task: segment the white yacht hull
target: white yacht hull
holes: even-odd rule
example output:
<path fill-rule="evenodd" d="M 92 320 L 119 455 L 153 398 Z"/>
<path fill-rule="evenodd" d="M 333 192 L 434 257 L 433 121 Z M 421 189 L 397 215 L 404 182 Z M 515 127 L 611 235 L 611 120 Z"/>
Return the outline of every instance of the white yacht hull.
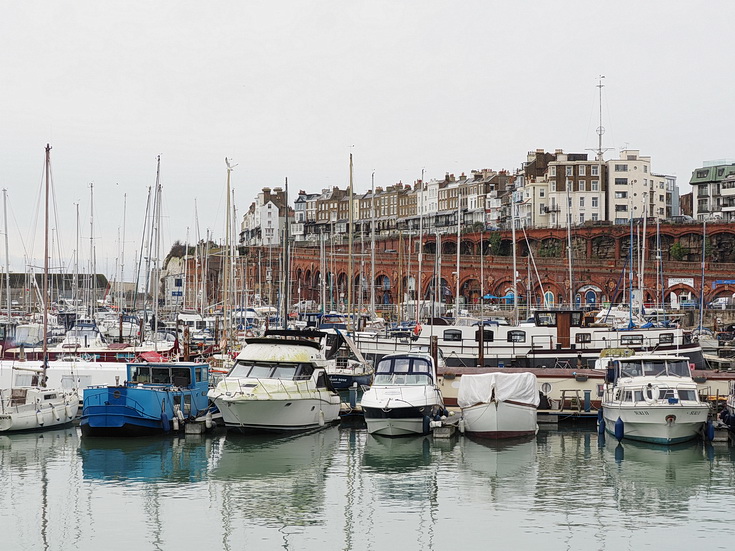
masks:
<path fill-rule="evenodd" d="M 0 412 L 0 432 L 20 431 L 46 429 L 70 423 L 76 417 L 79 405 L 79 396 L 74 392 L 65 392 L 61 390 L 37 388 L 31 388 L 3 390 L 2 405 Z M 17 395 L 13 397 L 13 391 L 24 390 L 26 395 L 21 400 Z"/>
<path fill-rule="evenodd" d="M 367 430 L 369 434 L 388 436 L 394 436 L 419 435 L 428 434 L 428 429 L 423 416 L 418 417 L 402 418 L 366 418 Z"/>
<path fill-rule="evenodd" d="M 223 420 L 227 428 L 243 430 L 290 431 L 308 430 L 333 423 L 339 418 L 340 402 L 339 396 L 326 392 L 321 392 L 312 397 L 261 399 L 248 399 L 241 396 L 229 397 L 224 395 L 214 398 L 214 402 L 221 412 Z"/>
<path fill-rule="evenodd" d="M 484 438 L 510 438 L 534 435 L 538 432 L 537 417 L 537 408 L 532 405 L 508 401 L 483 403 L 461 409 L 464 423 L 464 430 L 466 434 Z"/>
<path fill-rule="evenodd" d="M 665 403 L 646 405 L 639 404 L 633 405 L 623 405 L 603 402 L 603 416 L 606 431 L 617 438 L 616 427 L 618 420 L 622 421 L 622 438 L 658 444 L 673 444 L 694 439 L 700 434 L 708 418 L 709 406 L 703 403 L 688 405 L 669 405 Z"/>
<path fill-rule="evenodd" d="M 362 396 L 361 405 L 365 417 L 368 433 L 372 434 L 390 436 L 398 436 L 414 434 L 429 434 L 429 420 L 444 411 L 444 406 L 440 392 L 434 386 L 403 386 L 381 387 L 374 386 Z"/>

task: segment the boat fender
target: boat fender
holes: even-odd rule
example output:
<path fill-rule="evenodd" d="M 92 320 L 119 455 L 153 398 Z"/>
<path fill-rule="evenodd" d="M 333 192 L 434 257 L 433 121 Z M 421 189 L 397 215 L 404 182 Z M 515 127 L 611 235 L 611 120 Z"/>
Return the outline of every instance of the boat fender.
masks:
<path fill-rule="evenodd" d="M 424 435 L 428 435 L 430 432 L 431 428 L 431 419 L 430 417 L 425 415 L 423 418 L 423 427 L 422 425 Z"/>
<path fill-rule="evenodd" d="M 43 413 L 40 409 L 36 411 L 37 424 L 40 426 L 44 426 L 44 417 Z"/>
<path fill-rule="evenodd" d="M 621 418 L 618 418 L 616 422 L 615 421 L 614 434 L 615 436 L 619 441 L 623 439 L 624 435 L 624 423 Z"/>
<path fill-rule="evenodd" d="M 176 416 L 174 416 L 172 420 L 173 424 L 173 428 L 175 432 L 178 432 L 180 427 L 179 422 L 179 418 Z"/>
<path fill-rule="evenodd" d="M 206 415 L 205 416 L 205 426 L 207 429 L 211 429 L 213 425 L 213 419 L 211 411 L 207 411 Z"/>
<path fill-rule="evenodd" d="M 465 432 L 465 423 L 464 418 L 460 418 L 458 425 L 459 432 L 462 434 L 466 433 Z"/>
<path fill-rule="evenodd" d="M 323 410 L 320 410 L 319 413 L 319 417 L 318 422 L 320 427 L 325 425 L 325 418 Z"/>
<path fill-rule="evenodd" d="M 706 435 L 707 441 L 711 442 L 714 440 L 715 436 L 715 430 L 714 425 L 711 420 L 708 420 L 706 424 Z"/>
<path fill-rule="evenodd" d="M 165 411 L 162 411 L 161 416 L 161 421 L 164 432 L 168 432 L 172 429 L 171 428 L 168 416 Z"/>
<path fill-rule="evenodd" d="M 65 409 L 65 414 L 67 419 L 71 419 L 73 418 L 72 413 L 72 407 L 70 404 L 66 404 Z"/>
<path fill-rule="evenodd" d="M 731 415 L 729 411 L 727 409 L 723 409 L 721 413 L 720 414 L 720 418 L 724 424 L 725 424 L 729 427 L 732 428 L 735 423 L 735 417 Z"/>
<path fill-rule="evenodd" d="M 177 409 L 176 414 L 177 418 L 178 416 L 179 421 L 183 423 L 185 420 L 185 418 L 183 412 L 179 409 Z"/>
<path fill-rule="evenodd" d="M 603 434 L 605 433 L 606 423 L 603 417 L 601 415 L 598 419 L 598 432 L 599 434 Z"/>
<path fill-rule="evenodd" d="M 60 422 L 60 416 L 55 406 L 53 405 L 51 405 L 51 410 L 53 418 L 55 419 L 57 423 Z"/>

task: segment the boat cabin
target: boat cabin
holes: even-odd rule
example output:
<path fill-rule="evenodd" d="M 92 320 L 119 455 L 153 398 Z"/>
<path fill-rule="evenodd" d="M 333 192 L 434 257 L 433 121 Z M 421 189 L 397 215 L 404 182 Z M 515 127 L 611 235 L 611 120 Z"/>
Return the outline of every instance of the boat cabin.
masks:
<path fill-rule="evenodd" d="M 675 357 L 669 358 L 663 357 L 651 358 L 631 356 L 624 358 L 601 358 L 599 367 L 607 370 L 606 379 L 609 383 L 614 383 L 620 378 L 655 377 L 663 377 L 667 376 L 687 379 L 691 379 L 691 368 L 687 358 Z"/>
<path fill-rule="evenodd" d="M 228 376 L 238 378 L 268 379 L 299 380 L 307 380 L 311 379 L 315 369 L 314 364 L 310 363 L 276 362 L 261 362 L 249 360 L 238 360 Z"/>
<path fill-rule="evenodd" d="M 183 388 L 192 386 L 197 383 L 208 382 L 209 374 L 208 364 L 155 363 L 134 363 L 127 366 L 128 383 L 135 384 L 158 385 L 174 386 Z"/>
<path fill-rule="evenodd" d="M 412 355 L 396 355 L 392 356 L 386 356 L 377 363 L 373 385 L 377 386 L 404 385 L 434 385 L 434 375 L 431 358 Z"/>

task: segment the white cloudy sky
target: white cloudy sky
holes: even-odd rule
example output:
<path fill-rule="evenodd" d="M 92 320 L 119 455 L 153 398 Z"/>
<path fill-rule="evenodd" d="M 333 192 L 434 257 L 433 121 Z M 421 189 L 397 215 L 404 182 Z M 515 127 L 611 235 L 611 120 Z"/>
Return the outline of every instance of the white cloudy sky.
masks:
<path fill-rule="evenodd" d="M 603 110 L 607 158 L 626 145 L 652 157 L 654 171 L 677 175 L 684 192 L 692 170 L 706 160 L 735 157 L 732 22 L 735 18 L 735 3 L 730 0 L 689 1 L 434 1 L 143 1 L 0 1 L 0 187 L 8 189 L 11 269 L 22 270 L 24 255 L 41 264 L 40 228 L 32 247 L 45 144 L 50 142 L 59 222 L 55 230 L 66 257 L 73 255 L 76 231 L 75 203 L 79 203 L 83 262 L 89 257 L 90 183 L 94 183 L 94 214 L 98 269 L 112 275 L 119 249 L 117 239 L 123 225 L 123 196 L 127 194 L 125 279 L 132 279 L 133 251 L 139 251 L 147 191 L 155 180 L 156 155 L 161 155 L 164 202 L 163 247 L 194 236 L 196 199 L 200 232 L 212 231 L 218 240 L 224 235 L 225 155 L 239 163 L 232 180 L 239 215 L 243 213 L 263 186 L 277 187 L 288 177 L 291 193 L 348 184 L 348 154 L 354 153 L 356 191 L 368 190 L 373 169 L 377 186 L 416 180 L 424 168 L 427 179 L 484 168 L 516 170 L 529 150 L 540 148 L 580 152 L 597 147 L 597 77 L 604 74 Z"/>

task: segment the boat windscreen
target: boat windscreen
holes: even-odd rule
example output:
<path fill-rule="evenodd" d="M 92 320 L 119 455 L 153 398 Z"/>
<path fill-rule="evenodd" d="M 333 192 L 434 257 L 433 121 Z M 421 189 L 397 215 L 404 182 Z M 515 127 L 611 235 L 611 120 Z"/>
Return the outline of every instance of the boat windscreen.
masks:
<path fill-rule="evenodd" d="M 309 363 L 296 364 L 294 363 L 276 363 L 260 364 L 249 362 L 248 363 L 238 362 L 229 373 L 229 377 L 252 378 L 265 378 L 289 380 L 294 380 L 309 379 L 313 373 L 313 365 Z"/>
<path fill-rule="evenodd" d="M 668 371 L 669 375 L 684 377 L 690 377 L 691 374 L 688 361 L 685 359 L 681 360 L 668 361 Z"/>
<path fill-rule="evenodd" d="M 620 377 L 637 377 L 642 376 L 642 368 L 640 360 L 620 360 Z"/>

